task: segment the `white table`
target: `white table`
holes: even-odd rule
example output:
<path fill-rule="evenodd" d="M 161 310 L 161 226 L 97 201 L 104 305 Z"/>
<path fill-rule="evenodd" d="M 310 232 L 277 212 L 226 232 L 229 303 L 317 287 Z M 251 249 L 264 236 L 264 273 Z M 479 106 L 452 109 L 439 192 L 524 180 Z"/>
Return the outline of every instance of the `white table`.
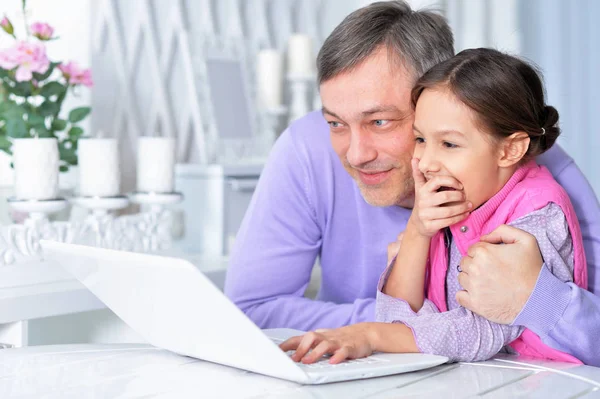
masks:
<path fill-rule="evenodd" d="M 53 398 L 288 398 L 385 398 L 409 397 L 430 398 L 464 398 L 480 395 L 486 398 L 511 398 L 520 396 L 530 398 L 592 398 L 600 396 L 600 368 L 559 363 L 519 361 L 516 357 L 504 356 L 487 362 L 442 365 L 431 369 L 393 376 L 317 386 L 303 386 L 295 383 L 255 374 L 178 355 L 146 345 L 137 344 L 44 346 L 1 350 L 0 355 L 0 397 Z"/>

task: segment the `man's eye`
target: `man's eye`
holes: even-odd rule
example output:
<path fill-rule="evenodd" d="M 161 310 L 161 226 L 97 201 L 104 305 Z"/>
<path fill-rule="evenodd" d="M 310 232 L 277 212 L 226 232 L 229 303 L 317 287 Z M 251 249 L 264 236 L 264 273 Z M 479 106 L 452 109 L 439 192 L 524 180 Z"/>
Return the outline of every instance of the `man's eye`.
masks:
<path fill-rule="evenodd" d="M 449 148 L 457 148 L 458 146 L 452 143 L 448 142 L 443 142 L 444 147 Z"/>
<path fill-rule="evenodd" d="M 377 126 L 382 127 L 380 126 L 384 126 L 389 123 L 389 120 L 375 120 L 373 123 Z"/>
<path fill-rule="evenodd" d="M 335 121 L 329 121 L 328 124 L 333 128 L 337 128 L 341 126 L 341 124 L 339 122 Z"/>

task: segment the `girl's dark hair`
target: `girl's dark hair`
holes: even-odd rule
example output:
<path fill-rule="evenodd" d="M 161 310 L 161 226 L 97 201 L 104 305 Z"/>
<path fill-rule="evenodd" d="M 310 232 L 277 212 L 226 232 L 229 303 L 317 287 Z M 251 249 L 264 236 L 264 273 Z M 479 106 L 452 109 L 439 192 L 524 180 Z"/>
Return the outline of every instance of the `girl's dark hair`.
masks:
<path fill-rule="evenodd" d="M 496 138 L 505 138 L 518 131 L 526 132 L 530 138 L 530 145 L 523 159 L 530 159 L 545 152 L 553 145 L 560 133 L 558 125 L 559 114 L 555 108 L 545 104 L 543 84 L 540 76 L 532 66 L 517 58 L 492 49 L 480 48 L 465 50 L 453 57 L 434 66 L 419 79 L 412 91 L 413 108 L 424 89 L 445 87 L 462 102 L 478 114 L 479 123 Z"/>

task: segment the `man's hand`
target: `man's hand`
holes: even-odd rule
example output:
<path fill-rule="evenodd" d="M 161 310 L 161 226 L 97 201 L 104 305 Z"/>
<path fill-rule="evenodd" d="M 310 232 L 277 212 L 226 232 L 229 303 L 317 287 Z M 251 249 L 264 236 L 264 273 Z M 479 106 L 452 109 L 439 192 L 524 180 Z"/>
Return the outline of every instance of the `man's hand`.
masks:
<path fill-rule="evenodd" d="M 489 235 L 481 237 L 480 241 L 469 248 L 467 256 L 463 257 L 458 280 L 464 290 L 457 293 L 456 298 L 460 305 L 493 322 L 501 324 L 511 324 L 524 307 L 534 288 L 543 263 L 542 257 L 535 237 L 525 231 L 505 225 L 501 225 Z"/>
<path fill-rule="evenodd" d="M 372 354 L 374 350 L 372 337 L 376 323 L 361 323 L 334 329 L 323 329 L 309 332 L 302 336 L 293 337 L 280 344 L 280 348 L 285 351 L 295 350 L 292 359 L 297 362 L 308 364 L 318 361 L 323 355 L 328 354 L 333 355 L 329 361 L 332 365 L 339 363 L 346 359 L 353 359 L 366 357 Z"/>

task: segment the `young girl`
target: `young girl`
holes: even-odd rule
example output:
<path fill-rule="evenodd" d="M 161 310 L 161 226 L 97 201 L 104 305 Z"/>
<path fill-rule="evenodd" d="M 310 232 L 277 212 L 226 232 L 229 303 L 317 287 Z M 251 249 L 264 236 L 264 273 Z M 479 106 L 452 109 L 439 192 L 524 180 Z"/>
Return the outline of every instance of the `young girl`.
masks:
<path fill-rule="evenodd" d="M 447 356 L 453 361 L 469 361 L 486 360 L 502 350 L 532 357 L 581 363 L 577 358 L 544 345 L 538 336 L 521 326 L 495 324 L 459 306 L 455 296 L 460 290 L 461 259 L 473 251 L 483 250 L 472 245 L 504 223 L 529 232 L 537 239 L 545 267 L 563 281 L 572 281 L 585 288 L 588 279 L 580 229 L 568 196 L 545 168 L 537 165 L 533 159 L 549 149 L 559 135 L 557 110 L 545 105 L 542 82 L 534 69 L 523 61 L 491 49 L 469 49 L 432 68 L 417 83 L 413 90 L 415 150 L 412 166 L 415 185 L 414 208 L 403 235 L 398 255 L 383 275 L 378 288 L 376 318 L 379 323 L 362 323 L 333 330 L 321 330 L 290 339 L 280 346 L 285 350 L 295 349 L 294 360 L 312 363 L 327 353 L 332 354 L 331 364 L 345 359 L 367 356 L 373 352 L 421 352 Z"/>

